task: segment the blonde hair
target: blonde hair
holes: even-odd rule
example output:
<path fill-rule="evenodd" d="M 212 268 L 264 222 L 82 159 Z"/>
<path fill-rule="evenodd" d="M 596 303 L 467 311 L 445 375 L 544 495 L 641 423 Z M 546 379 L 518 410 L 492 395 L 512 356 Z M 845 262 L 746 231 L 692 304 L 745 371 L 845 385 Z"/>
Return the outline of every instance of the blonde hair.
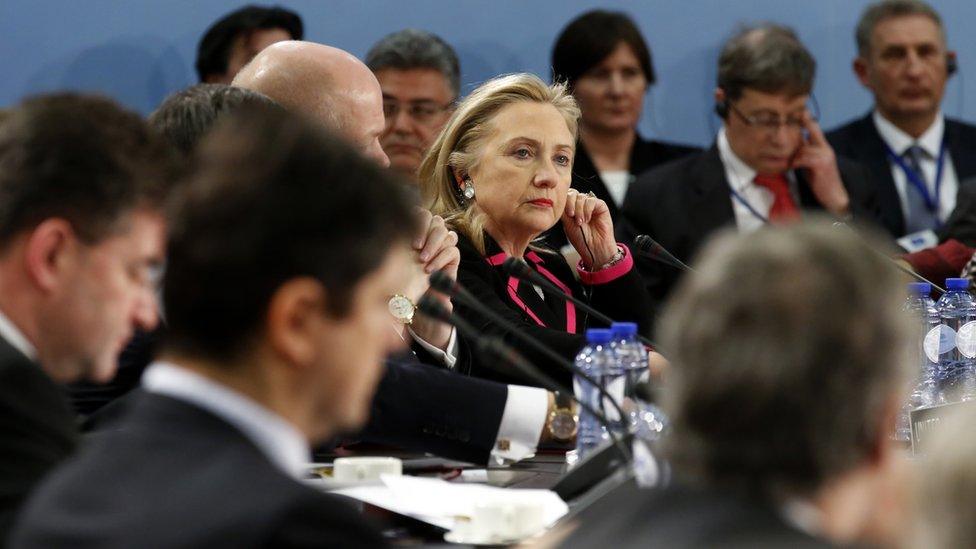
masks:
<path fill-rule="evenodd" d="M 520 102 L 533 102 L 553 105 L 564 118 L 575 141 L 577 136 L 580 111 L 575 99 L 570 95 L 564 83 L 547 84 L 535 75 L 524 73 L 499 76 L 488 81 L 477 88 L 461 102 L 430 148 L 420 167 L 418 176 L 424 201 L 433 213 L 442 216 L 452 228 L 467 236 L 481 253 L 485 253 L 484 232 L 485 218 L 469 201 L 462 205 L 458 192 L 458 184 L 454 174 L 467 174 L 477 165 L 482 145 L 493 129 L 491 122 L 495 115 L 506 106 Z"/>

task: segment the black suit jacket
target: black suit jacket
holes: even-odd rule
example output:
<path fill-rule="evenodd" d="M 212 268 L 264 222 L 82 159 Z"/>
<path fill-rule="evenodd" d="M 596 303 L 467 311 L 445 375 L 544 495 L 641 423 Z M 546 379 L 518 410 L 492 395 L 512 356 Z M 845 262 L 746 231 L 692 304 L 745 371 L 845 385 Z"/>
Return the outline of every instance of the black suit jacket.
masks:
<path fill-rule="evenodd" d="M 759 498 L 733 492 L 716 490 L 703 490 L 674 486 L 661 490 L 642 490 L 633 485 L 617 490 L 580 513 L 575 519 L 577 524 L 573 532 L 563 543 L 564 547 L 577 549 L 632 548 L 658 547 L 679 549 L 684 548 L 824 548 L 832 546 L 825 541 L 814 538 L 786 523 L 776 509 Z"/>
<path fill-rule="evenodd" d="M 701 148 L 653 140 L 645 140 L 637 133 L 630 153 L 629 164 L 629 171 L 632 181 L 648 170 L 676 159 L 698 152 Z M 597 197 L 605 201 L 616 226 L 619 219 L 620 210 L 612 198 L 595 165 L 585 148 L 582 141 L 578 141 L 572 174 L 571 187 L 582 193 L 593 192 Z M 557 250 L 568 243 L 560 223 L 547 234 L 546 240 L 549 246 Z"/>
<path fill-rule="evenodd" d="M 468 238 L 461 236 L 458 245 L 461 257 L 457 280 L 484 305 L 499 314 L 519 330 L 553 350 L 570 362 L 585 344 L 585 327 L 607 327 L 591 320 L 580 310 L 572 308 L 575 315 L 575 329 L 569 332 L 569 310 L 565 302 L 550 296 L 541 299 L 530 284 L 518 283 L 516 289 L 509 289 L 517 284 L 507 276 L 500 265 L 491 265 Z M 576 298 L 590 301 L 592 306 L 615 320 L 637 322 L 642 334 L 648 331 L 654 319 L 650 301 L 636 268 L 608 283 L 585 286 L 576 280 L 570 267 L 562 256 L 555 253 L 526 253 L 527 263 L 538 271 L 542 267 L 565 285 Z M 455 312 L 470 322 L 483 334 L 496 336 L 517 349 L 531 362 L 564 385 L 571 385 L 573 374 L 549 357 L 526 345 L 508 328 L 499 324 L 460 301 L 454 300 Z M 539 385 L 538 381 L 516 371 L 499 371 L 506 366 L 486 356 L 475 356 L 471 362 L 471 374 L 480 377 L 530 385 Z M 496 243 L 487 237 L 489 257 L 501 252 Z M 513 292 L 531 313 L 523 310 L 513 297 Z"/>
<path fill-rule="evenodd" d="M 677 160 L 646 173 L 630 187 L 623 208 L 624 221 L 619 228 L 621 240 L 630 241 L 638 234 L 649 235 L 679 259 L 688 263 L 708 236 L 722 227 L 736 225 L 730 189 L 717 145 L 700 154 Z M 839 171 L 850 198 L 850 208 L 856 222 L 872 224 L 876 223 L 879 215 L 873 183 L 866 169 L 846 159 L 838 158 Z M 666 297 L 681 273 L 677 269 L 640 258 L 638 265 L 653 299 L 660 301 Z M 796 171 L 801 206 L 804 210 L 823 211 L 808 185 L 804 183 L 802 171 Z"/>
<path fill-rule="evenodd" d="M 836 154 L 861 163 L 870 170 L 878 190 L 878 199 L 883 227 L 894 236 L 899 237 L 905 234 L 904 216 L 883 141 L 873 121 L 871 111 L 863 117 L 833 130 L 826 135 Z M 961 187 L 964 180 L 976 175 L 976 126 L 946 118 L 945 123 L 945 140 L 957 178 Z"/>
<path fill-rule="evenodd" d="M 281 472 L 240 432 L 221 419 L 193 405 L 161 395 L 142 393 L 125 419 L 114 429 L 98 434 L 75 457 L 48 477 L 29 501 L 11 538 L 12 547 L 30 548 L 221 547 L 377 547 L 385 545 L 376 528 L 363 518 L 348 501 L 310 488 Z"/>
<path fill-rule="evenodd" d="M 0 337 L 0 547 L 12 527 L 18 510 L 29 493 L 44 476 L 74 450 L 78 437 L 76 425 L 61 387 L 56 384 L 34 363 Z"/>

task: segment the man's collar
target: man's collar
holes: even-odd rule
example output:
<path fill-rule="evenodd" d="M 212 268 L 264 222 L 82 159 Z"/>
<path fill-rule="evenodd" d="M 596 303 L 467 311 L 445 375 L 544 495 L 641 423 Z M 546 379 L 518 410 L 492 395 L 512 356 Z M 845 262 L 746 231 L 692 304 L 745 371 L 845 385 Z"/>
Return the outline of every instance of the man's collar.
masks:
<path fill-rule="evenodd" d="M 721 160 L 725 167 L 733 173 L 735 180 L 729 182 L 730 186 L 737 192 L 743 192 L 746 188 L 752 184 L 757 172 L 750 167 L 735 154 L 728 140 L 724 126 L 719 131 L 717 140 L 717 144 Z"/>
<path fill-rule="evenodd" d="M 32 361 L 37 361 L 37 351 L 35 347 L 7 316 L 0 309 L 0 336 L 4 339 L 12 346 Z"/>
<path fill-rule="evenodd" d="M 934 122 L 917 140 L 913 138 L 884 117 L 879 111 L 875 110 L 872 115 L 873 121 L 881 137 L 896 154 L 903 155 L 909 147 L 916 144 L 929 154 L 931 158 L 937 158 L 942 144 L 945 127 L 945 122 L 941 112 L 938 113 Z"/>

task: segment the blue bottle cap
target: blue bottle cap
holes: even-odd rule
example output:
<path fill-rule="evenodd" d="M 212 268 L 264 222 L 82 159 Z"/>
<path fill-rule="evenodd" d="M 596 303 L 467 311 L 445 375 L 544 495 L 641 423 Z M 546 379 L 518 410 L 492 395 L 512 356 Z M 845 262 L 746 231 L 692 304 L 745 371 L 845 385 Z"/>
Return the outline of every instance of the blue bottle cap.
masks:
<path fill-rule="evenodd" d="M 946 288 L 949 290 L 967 290 L 970 282 L 968 278 L 946 278 Z"/>
<path fill-rule="evenodd" d="M 607 329 L 588 329 L 586 333 L 587 343 L 601 344 L 610 342 L 612 338 L 611 330 Z"/>
<path fill-rule="evenodd" d="M 610 329 L 614 337 L 619 337 L 633 335 L 637 335 L 637 324 L 632 322 L 613 322 Z"/>
<path fill-rule="evenodd" d="M 910 295 L 927 295 L 931 293 L 931 286 L 929 283 L 921 282 L 913 282 L 908 284 L 908 291 Z"/>

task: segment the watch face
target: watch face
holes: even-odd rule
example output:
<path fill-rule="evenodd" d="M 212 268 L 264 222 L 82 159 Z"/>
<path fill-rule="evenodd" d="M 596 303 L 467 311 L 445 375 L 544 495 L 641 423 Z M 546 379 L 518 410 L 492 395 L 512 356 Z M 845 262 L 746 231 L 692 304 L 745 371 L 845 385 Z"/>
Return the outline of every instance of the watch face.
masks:
<path fill-rule="evenodd" d="M 578 423 L 577 418 L 570 411 L 564 410 L 556 413 L 552 416 L 550 423 L 550 427 L 553 437 L 559 440 L 568 440 L 577 434 Z"/>
<path fill-rule="evenodd" d="M 411 322 L 413 318 L 415 310 L 414 304 L 407 298 L 401 295 L 395 295 L 388 301 L 388 307 L 391 314 L 398 320 L 405 323 Z"/>

